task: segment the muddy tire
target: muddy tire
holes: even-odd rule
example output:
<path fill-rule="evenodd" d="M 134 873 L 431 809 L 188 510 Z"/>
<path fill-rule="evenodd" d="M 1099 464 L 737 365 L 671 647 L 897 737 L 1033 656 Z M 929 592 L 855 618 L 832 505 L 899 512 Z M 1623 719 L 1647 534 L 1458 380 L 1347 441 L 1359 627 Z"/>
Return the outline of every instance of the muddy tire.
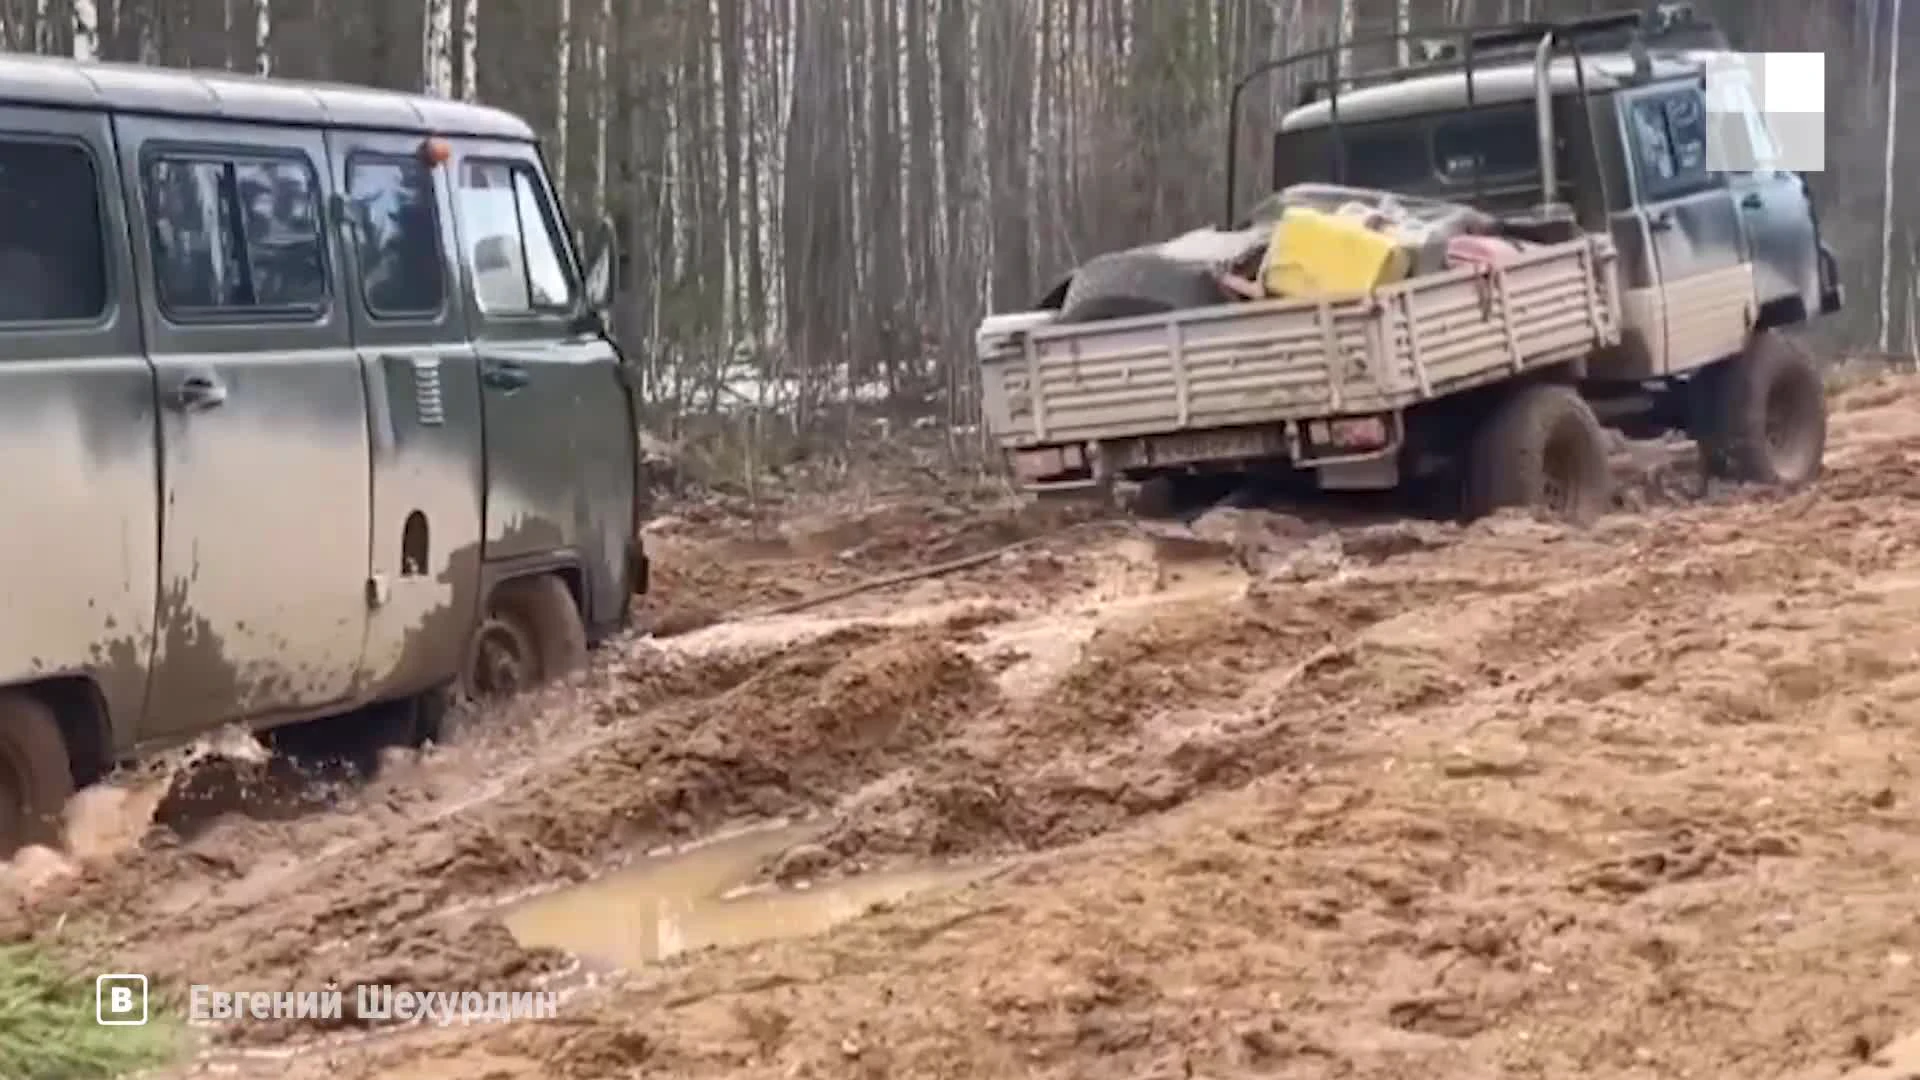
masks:
<path fill-rule="evenodd" d="M 506 697 L 552 682 L 584 666 L 589 653 L 582 616 L 566 583 L 555 575 L 544 574 L 505 582 L 495 589 L 487 611 L 470 644 L 460 683 L 463 696 L 475 702 Z"/>
<path fill-rule="evenodd" d="M 1827 429 L 1825 386 L 1818 370 L 1806 354 L 1775 330 L 1756 333 L 1744 354 L 1716 365 L 1697 375 L 1692 428 L 1708 475 L 1733 481 L 1796 488 L 1816 482 L 1822 471 Z"/>
<path fill-rule="evenodd" d="M 413 704 L 419 741 L 442 746 L 453 744 L 461 739 L 470 715 L 470 703 L 463 699 L 464 689 L 460 681 L 428 689 L 415 697 Z"/>
<path fill-rule="evenodd" d="M 1158 475 L 1145 478 L 1131 492 L 1125 501 L 1124 510 L 1132 517 L 1149 520 L 1162 520 L 1176 516 L 1179 506 L 1179 491 L 1176 477 L 1167 475 Z"/>
<path fill-rule="evenodd" d="M 1078 323 L 1138 316 L 1220 304 L 1227 299 L 1217 281 L 1208 271 L 1146 251 L 1124 251 L 1096 257 L 1079 268 L 1069 282 L 1060 309 L 1059 322 Z"/>
<path fill-rule="evenodd" d="M 1469 519 L 1482 517 L 1503 508 L 1531 508 L 1578 526 L 1592 523 L 1608 508 L 1612 494 L 1605 433 L 1589 406 L 1573 388 L 1552 384 L 1536 384 L 1519 389 L 1494 409 L 1484 421 L 1470 449 L 1464 477 L 1463 512 Z"/>
<path fill-rule="evenodd" d="M 17 692 L 0 692 L 0 859 L 29 844 L 60 845 L 61 823 L 66 802 L 75 790 L 65 738 L 51 709 L 41 701 Z"/>

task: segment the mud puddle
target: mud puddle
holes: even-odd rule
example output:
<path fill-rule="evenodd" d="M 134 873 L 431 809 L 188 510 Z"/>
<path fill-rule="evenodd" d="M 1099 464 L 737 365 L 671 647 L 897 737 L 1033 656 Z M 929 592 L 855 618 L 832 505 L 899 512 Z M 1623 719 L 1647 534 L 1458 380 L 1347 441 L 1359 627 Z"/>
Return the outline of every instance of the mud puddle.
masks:
<path fill-rule="evenodd" d="M 520 902 L 502 914 L 502 920 L 522 946 L 559 948 L 594 964 L 634 968 L 707 948 L 733 948 L 778 939 L 812 936 L 867 913 L 877 906 L 960 887 L 998 869 L 993 864 L 939 865 L 884 871 L 814 883 L 776 884 L 759 880 L 770 861 L 796 855 L 825 833 L 825 825 L 781 825 L 737 833 L 674 852 L 649 855 L 606 876 Z"/>

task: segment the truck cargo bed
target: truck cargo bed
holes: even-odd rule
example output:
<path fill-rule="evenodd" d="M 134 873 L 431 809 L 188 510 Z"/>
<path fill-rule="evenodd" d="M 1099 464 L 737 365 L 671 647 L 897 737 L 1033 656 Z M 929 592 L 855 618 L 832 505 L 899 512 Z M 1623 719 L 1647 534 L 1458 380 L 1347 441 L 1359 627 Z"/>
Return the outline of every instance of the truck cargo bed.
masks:
<path fill-rule="evenodd" d="M 1610 238 L 1594 235 L 1528 251 L 1495 270 L 1459 269 L 1391 285 L 1366 296 L 1238 303 L 1095 323 L 1057 324 L 1041 312 L 991 318 L 979 333 L 985 421 L 1001 447 L 1012 449 L 1394 410 L 1540 367 L 1574 361 L 1620 341 L 1620 295 L 1615 254 Z"/>

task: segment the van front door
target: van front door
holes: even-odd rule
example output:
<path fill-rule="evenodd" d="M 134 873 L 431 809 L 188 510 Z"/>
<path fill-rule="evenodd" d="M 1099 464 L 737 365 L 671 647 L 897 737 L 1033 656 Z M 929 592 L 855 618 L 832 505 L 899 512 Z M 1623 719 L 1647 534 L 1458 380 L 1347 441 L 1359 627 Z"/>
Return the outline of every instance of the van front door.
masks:
<path fill-rule="evenodd" d="M 488 561 L 559 559 L 581 566 L 583 615 L 590 627 L 617 619 L 625 601 L 625 556 L 633 519 L 633 459 L 637 453 L 615 349 L 597 330 L 584 328 L 579 273 L 538 151 L 529 143 L 457 140 L 454 161 L 454 199 L 481 385 L 486 461 L 485 551 Z"/>
<path fill-rule="evenodd" d="M 474 350 L 467 339 L 467 316 L 460 292 L 447 172 L 422 136 L 338 130 L 327 137 L 338 191 L 344 193 L 341 230 L 349 256 L 350 308 L 368 399 L 373 463 L 370 566 L 383 600 L 372 613 L 363 668 L 371 691 L 383 698 L 418 692 L 461 665 L 461 649 L 477 618 L 483 493 L 481 403 Z"/>
<path fill-rule="evenodd" d="M 327 157 L 321 134 L 254 125 L 121 117 L 116 121 L 126 185 L 143 196 L 131 201 L 137 268 L 144 283 L 143 320 L 159 387 L 161 473 L 160 603 L 149 717 L 153 734 L 184 734 L 243 717 L 320 709 L 349 697 L 356 685 L 366 626 L 369 475 L 365 392 L 334 276 L 341 256 L 326 226 Z"/>

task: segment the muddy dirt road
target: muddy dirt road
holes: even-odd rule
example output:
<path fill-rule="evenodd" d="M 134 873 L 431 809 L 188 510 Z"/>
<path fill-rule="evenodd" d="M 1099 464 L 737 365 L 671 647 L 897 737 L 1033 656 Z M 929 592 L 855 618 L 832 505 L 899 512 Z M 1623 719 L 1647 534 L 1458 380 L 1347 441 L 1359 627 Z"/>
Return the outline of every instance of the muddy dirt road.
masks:
<path fill-rule="evenodd" d="M 725 522 L 663 521 L 654 542 L 674 636 L 622 647 L 580 686 L 487 720 L 468 742 L 389 765 L 326 811 L 146 830 L 132 847 L 102 843 L 78 873 L 18 867 L 15 891 L 37 877 L 0 932 L 36 938 L 79 967 L 150 973 L 160 985 L 292 990 L 329 984 L 565 991 L 555 1020 L 444 1029 L 288 1020 L 200 1029 L 222 1075 L 441 1080 L 623 1077 L 1787 1077 L 1836 1075 L 1920 1022 L 1920 812 L 1913 775 L 1920 746 L 1920 382 L 1859 386 L 1836 399 L 1828 479 L 1809 495 L 1676 500 L 1655 456 L 1636 508 L 1581 534 L 1523 520 L 1327 525 L 1278 515 L 1220 514 L 1202 525 L 1213 543 L 1178 543 L 1126 525 L 914 504 L 792 522 L 758 540 L 729 536 Z M 591 879 L 657 845 L 784 817 L 802 826 L 701 864 L 706 892 L 672 905 L 673 868 L 555 906 L 514 907 L 529 894 Z M 1038 533 L 1047 538 L 979 568 L 782 617 L 715 622 L 720 613 Z M 719 909 L 729 868 L 771 882 L 807 881 L 814 901 L 763 890 Z M 822 932 L 829 899 L 880 909 Z M 587 956 L 520 943 L 566 939 Z"/>

